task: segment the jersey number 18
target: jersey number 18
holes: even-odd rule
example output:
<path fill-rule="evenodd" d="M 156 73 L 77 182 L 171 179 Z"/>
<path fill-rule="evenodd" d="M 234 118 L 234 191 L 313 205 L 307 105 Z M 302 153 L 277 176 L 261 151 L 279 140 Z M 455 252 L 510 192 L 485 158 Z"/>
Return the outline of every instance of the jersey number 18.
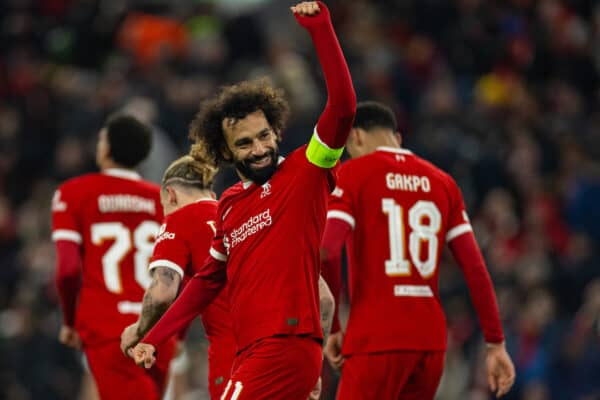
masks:
<path fill-rule="evenodd" d="M 408 211 L 408 223 L 410 230 L 408 237 L 408 248 L 411 261 L 423 278 L 427 278 L 433 275 L 438 262 L 437 258 L 439 243 L 437 235 L 441 227 L 441 213 L 435 204 L 430 201 L 417 201 Z M 390 259 L 385 261 L 385 273 L 389 276 L 407 276 L 411 274 L 410 263 L 406 255 L 406 236 L 403 215 L 403 208 L 390 198 L 383 198 L 382 203 L 382 212 L 387 215 L 390 252 Z M 421 259 L 421 250 L 423 245 L 427 245 L 427 259 Z"/>

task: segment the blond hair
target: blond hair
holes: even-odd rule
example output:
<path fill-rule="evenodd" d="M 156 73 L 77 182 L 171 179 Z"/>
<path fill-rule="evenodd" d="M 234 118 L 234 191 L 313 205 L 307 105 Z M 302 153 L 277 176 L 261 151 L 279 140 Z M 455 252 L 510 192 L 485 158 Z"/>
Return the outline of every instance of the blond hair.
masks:
<path fill-rule="evenodd" d="M 205 152 L 203 144 L 199 143 L 192 146 L 189 154 L 179 158 L 171 163 L 164 173 L 162 180 L 162 186 L 164 187 L 170 184 L 178 184 L 189 187 L 193 187 L 199 189 L 211 189 L 214 178 L 218 170 L 213 159 Z"/>

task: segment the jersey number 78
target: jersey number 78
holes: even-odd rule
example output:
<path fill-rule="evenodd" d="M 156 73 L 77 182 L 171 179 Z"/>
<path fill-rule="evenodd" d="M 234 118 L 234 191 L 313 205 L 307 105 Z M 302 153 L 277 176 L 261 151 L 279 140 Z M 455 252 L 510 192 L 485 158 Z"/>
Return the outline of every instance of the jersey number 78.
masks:
<path fill-rule="evenodd" d="M 124 224 L 117 222 L 96 223 L 91 226 L 91 232 L 92 242 L 96 245 L 100 245 L 106 240 L 114 240 L 113 244 L 110 246 L 102 258 L 102 267 L 104 280 L 107 288 L 110 292 L 119 293 L 123 292 L 120 270 L 120 265 L 124 257 L 133 249 L 135 249 L 134 258 L 134 276 L 136 281 L 141 287 L 145 289 L 149 286 L 151 279 L 148 270 L 148 263 L 153 251 L 154 239 L 159 229 L 159 225 L 154 221 L 143 221 L 132 232 Z"/>

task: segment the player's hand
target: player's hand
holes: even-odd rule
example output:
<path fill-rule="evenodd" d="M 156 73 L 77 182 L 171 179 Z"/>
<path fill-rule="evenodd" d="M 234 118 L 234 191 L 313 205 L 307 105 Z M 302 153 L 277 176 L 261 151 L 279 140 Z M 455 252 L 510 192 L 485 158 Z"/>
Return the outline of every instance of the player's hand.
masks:
<path fill-rule="evenodd" d="M 309 395 L 308 400 L 319 400 L 320 398 L 321 393 L 322 389 L 322 380 L 320 376 L 319 377 L 317 383 L 315 387 L 311 392 Z"/>
<path fill-rule="evenodd" d="M 494 392 L 498 398 L 509 392 L 515 380 L 516 375 L 514 366 L 511 359 L 506 350 L 504 342 L 499 344 L 488 344 L 486 360 L 488 383 L 492 392 Z"/>
<path fill-rule="evenodd" d="M 318 2 L 314 1 L 308 1 L 299 3 L 295 6 L 290 7 L 292 12 L 300 16 L 312 16 L 318 14 L 320 10 Z"/>
<path fill-rule="evenodd" d="M 120 346 L 123 353 L 127 356 L 129 356 L 128 351 L 129 349 L 137 344 L 141 338 L 138 334 L 138 322 L 130 325 L 126 327 L 123 331 L 121 335 L 121 342 Z"/>
<path fill-rule="evenodd" d="M 328 10 L 324 3 L 317 1 L 311 1 L 307 2 L 303 2 L 291 7 L 290 8 L 299 24 L 308 29 L 313 26 L 321 23 L 330 19 Z"/>
<path fill-rule="evenodd" d="M 342 346 L 343 340 L 343 333 L 339 331 L 330 335 L 325 345 L 324 350 L 324 354 L 330 364 L 333 368 L 337 370 L 341 368 L 345 360 L 341 353 Z"/>
<path fill-rule="evenodd" d="M 129 349 L 128 352 L 129 356 L 134 359 L 134 362 L 139 366 L 141 366 L 147 369 L 151 368 L 157 359 L 154 355 L 156 350 L 154 346 L 150 344 L 144 343 L 138 343 L 133 349 Z"/>
<path fill-rule="evenodd" d="M 67 346 L 78 350 L 81 349 L 81 341 L 79 336 L 76 330 L 72 327 L 66 325 L 62 325 L 59 334 L 58 340 L 63 344 Z"/>

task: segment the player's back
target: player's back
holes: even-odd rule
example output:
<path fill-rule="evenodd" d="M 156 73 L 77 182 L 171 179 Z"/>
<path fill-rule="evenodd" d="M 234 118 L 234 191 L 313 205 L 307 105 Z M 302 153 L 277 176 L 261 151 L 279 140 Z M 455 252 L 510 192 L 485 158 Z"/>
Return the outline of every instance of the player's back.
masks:
<path fill-rule="evenodd" d="M 76 316 L 76 327 L 85 345 L 94 344 L 119 337 L 124 327 L 136 321 L 141 308 L 141 301 L 145 289 L 150 283 L 148 263 L 162 218 L 162 211 L 158 186 L 140 179 L 135 172 L 121 170 L 110 170 L 106 173 L 89 174 L 69 180 L 60 187 L 53 202 L 53 237 L 75 233 L 79 235 L 83 264 L 82 284 Z"/>
<path fill-rule="evenodd" d="M 350 161 L 340 168 L 338 187 L 332 194 L 329 213 L 349 214 L 350 220 L 354 220 L 354 230 L 348 245 L 351 309 L 344 345 L 344 353 L 360 353 L 398 349 L 417 350 L 443 350 L 446 345 L 446 332 L 445 319 L 438 295 L 438 277 L 439 261 L 448 231 L 462 224 L 465 217 L 460 194 L 452 178 L 428 162 L 403 149 L 380 148 L 373 153 Z"/>
<path fill-rule="evenodd" d="M 166 216 L 165 222 L 161 227 L 157 240 L 150 268 L 161 266 L 173 269 L 183 276 L 184 286 L 204 264 L 209 254 L 209 249 L 216 230 L 217 201 L 209 199 L 203 199 L 182 207 Z M 208 354 L 209 366 L 209 389 L 211 393 L 211 398 L 219 398 L 229 378 L 237 347 L 234 338 L 228 298 L 227 285 L 219 294 L 217 298 L 204 310 L 201 316 L 206 335 L 209 342 Z"/>
<path fill-rule="evenodd" d="M 202 199 L 179 209 L 167 216 L 157 238 L 157 248 L 152 260 L 152 264 L 160 265 L 166 259 L 177 264 L 183 270 L 184 278 L 184 286 L 204 263 L 209 255 L 209 249 L 216 230 L 215 220 L 218 204 L 216 200 Z M 226 341 L 228 345 L 233 342 L 233 337 L 227 298 L 227 286 L 202 314 L 202 320 L 208 338 L 211 344 Z M 186 260 L 178 260 L 179 256 L 188 253 Z M 187 244 L 187 249 L 176 248 Z M 175 236 L 181 235 L 181 240 Z M 162 241 L 164 246 L 158 246 Z"/>

